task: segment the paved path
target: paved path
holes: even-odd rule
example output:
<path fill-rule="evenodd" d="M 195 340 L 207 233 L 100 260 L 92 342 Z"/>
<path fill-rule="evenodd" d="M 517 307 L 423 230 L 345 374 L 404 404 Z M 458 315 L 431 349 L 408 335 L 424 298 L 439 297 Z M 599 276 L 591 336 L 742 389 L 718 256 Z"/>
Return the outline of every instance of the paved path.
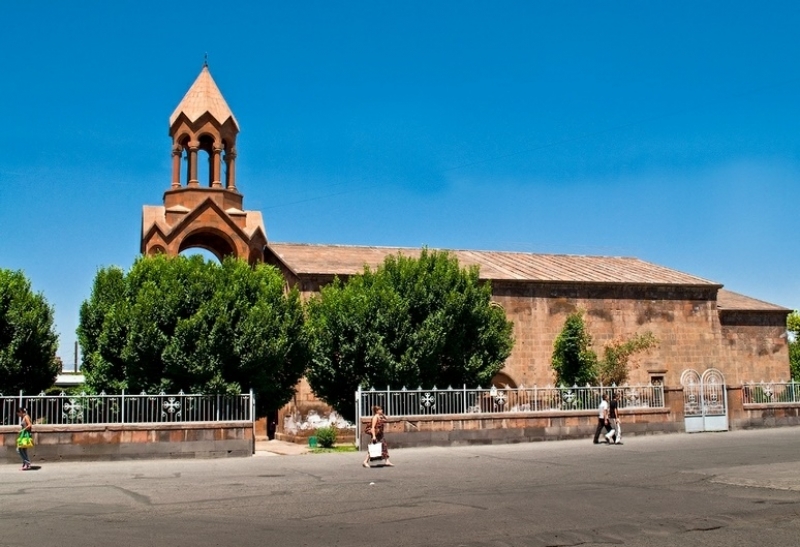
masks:
<path fill-rule="evenodd" d="M 37 471 L 23 472 L 9 465 L 0 468 L 0 546 L 268 546 L 405 546 L 486 547 L 631 545 L 636 547 L 773 545 L 790 546 L 800 544 L 800 427 L 770 430 L 709 434 L 632 437 L 622 446 L 593 446 L 589 440 L 497 446 L 397 450 L 391 454 L 396 468 L 362 469 L 361 454 L 344 453 L 218 460 L 188 460 L 50 464 Z"/>
<path fill-rule="evenodd" d="M 283 441 L 273 440 L 264 440 L 256 442 L 255 450 L 257 455 L 263 456 L 266 455 L 300 455 L 307 454 L 309 450 L 308 446 Z"/>

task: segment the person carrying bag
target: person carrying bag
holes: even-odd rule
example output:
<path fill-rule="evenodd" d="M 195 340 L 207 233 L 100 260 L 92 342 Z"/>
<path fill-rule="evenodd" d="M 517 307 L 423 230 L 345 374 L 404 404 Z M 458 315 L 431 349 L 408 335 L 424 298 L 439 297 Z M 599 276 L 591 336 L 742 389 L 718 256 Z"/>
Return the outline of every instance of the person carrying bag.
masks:
<path fill-rule="evenodd" d="M 365 467 L 370 467 L 370 460 L 384 459 L 384 466 L 393 467 L 393 465 L 389 460 L 389 455 L 387 445 L 384 436 L 384 430 L 386 418 L 381 407 L 376 405 L 372 407 L 373 415 L 370 423 L 365 430 L 366 434 L 371 435 L 371 441 L 368 447 L 368 451 L 367 456 L 362 465 Z"/>
<path fill-rule="evenodd" d="M 22 460 L 22 470 L 29 470 L 31 467 L 31 463 L 27 451 L 34 446 L 32 435 L 32 423 L 25 408 L 19 408 L 17 414 L 20 420 L 20 426 L 21 428 L 17 440 L 17 450 Z"/>

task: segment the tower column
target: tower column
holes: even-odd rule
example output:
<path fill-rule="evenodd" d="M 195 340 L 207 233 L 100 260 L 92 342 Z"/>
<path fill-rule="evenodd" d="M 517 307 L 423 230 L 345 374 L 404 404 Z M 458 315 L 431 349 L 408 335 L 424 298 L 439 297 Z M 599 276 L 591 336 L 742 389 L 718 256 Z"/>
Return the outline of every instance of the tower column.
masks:
<path fill-rule="evenodd" d="M 212 176 L 212 188 L 222 188 L 221 179 L 221 155 L 222 149 L 215 146 L 213 150 L 211 162 Z"/>
<path fill-rule="evenodd" d="M 188 183 L 188 187 L 199 187 L 197 158 L 199 148 L 197 143 L 191 143 L 188 148 L 189 152 Z"/>
<path fill-rule="evenodd" d="M 179 146 L 175 146 L 172 151 L 172 177 L 171 188 L 180 188 L 180 165 L 182 152 L 182 148 Z"/>
<path fill-rule="evenodd" d="M 234 191 L 236 190 L 235 177 L 235 160 L 237 155 L 235 147 L 227 152 L 225 157 L 227 165 L 227 175 L 226 188 Z"/>

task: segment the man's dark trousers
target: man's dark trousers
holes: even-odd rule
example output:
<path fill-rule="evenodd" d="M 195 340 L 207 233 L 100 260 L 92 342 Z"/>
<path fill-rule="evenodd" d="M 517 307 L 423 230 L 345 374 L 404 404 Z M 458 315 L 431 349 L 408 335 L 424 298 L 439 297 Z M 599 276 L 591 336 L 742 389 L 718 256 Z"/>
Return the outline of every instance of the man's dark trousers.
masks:
<path fill-rule="evenodd" d="M 608 432 L 612 431 L 613 429 L 608 421 L 602 418 L 598 418 L 598 424 L 595 433 L 593 441 L 596 444 L 598 444 L 598 440 L 604 426 Z"/>

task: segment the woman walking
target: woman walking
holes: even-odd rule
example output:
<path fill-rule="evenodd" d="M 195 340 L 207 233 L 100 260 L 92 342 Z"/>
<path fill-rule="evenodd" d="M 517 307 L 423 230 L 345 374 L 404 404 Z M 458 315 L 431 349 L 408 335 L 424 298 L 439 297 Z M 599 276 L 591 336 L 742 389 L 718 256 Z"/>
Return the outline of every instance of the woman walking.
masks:
<path fill-rule="evenodd" d="M 370 425 L 367 428 L 366 433 L 371 435 L 371 443 L 381 442 L 381 457 L 384 461 L 384 466 L 394 466 L 389 460 L 388 448 L 384 436 L 384 431 L 386 420 L 382 407 L 376 405 L 372 407 L 373 413 Z M 362 465 L 367 468 L 370 467 L 370 456 L 368 451 L 367 456 Z"/>
<path fill-rule="evenodd" d="M 21 407 L 22 408 L 18 408 L 17 414 L 20 420 L 20 432 L 17 441 L 17 449 L 22 460 L 22 470 L 28 470 L 31 468 L 31 464 L 27 450 L 33 446 L 31 431 L 32 429 L 32 423 L 30 418 L 27 413 L 26 409 Z"/>

